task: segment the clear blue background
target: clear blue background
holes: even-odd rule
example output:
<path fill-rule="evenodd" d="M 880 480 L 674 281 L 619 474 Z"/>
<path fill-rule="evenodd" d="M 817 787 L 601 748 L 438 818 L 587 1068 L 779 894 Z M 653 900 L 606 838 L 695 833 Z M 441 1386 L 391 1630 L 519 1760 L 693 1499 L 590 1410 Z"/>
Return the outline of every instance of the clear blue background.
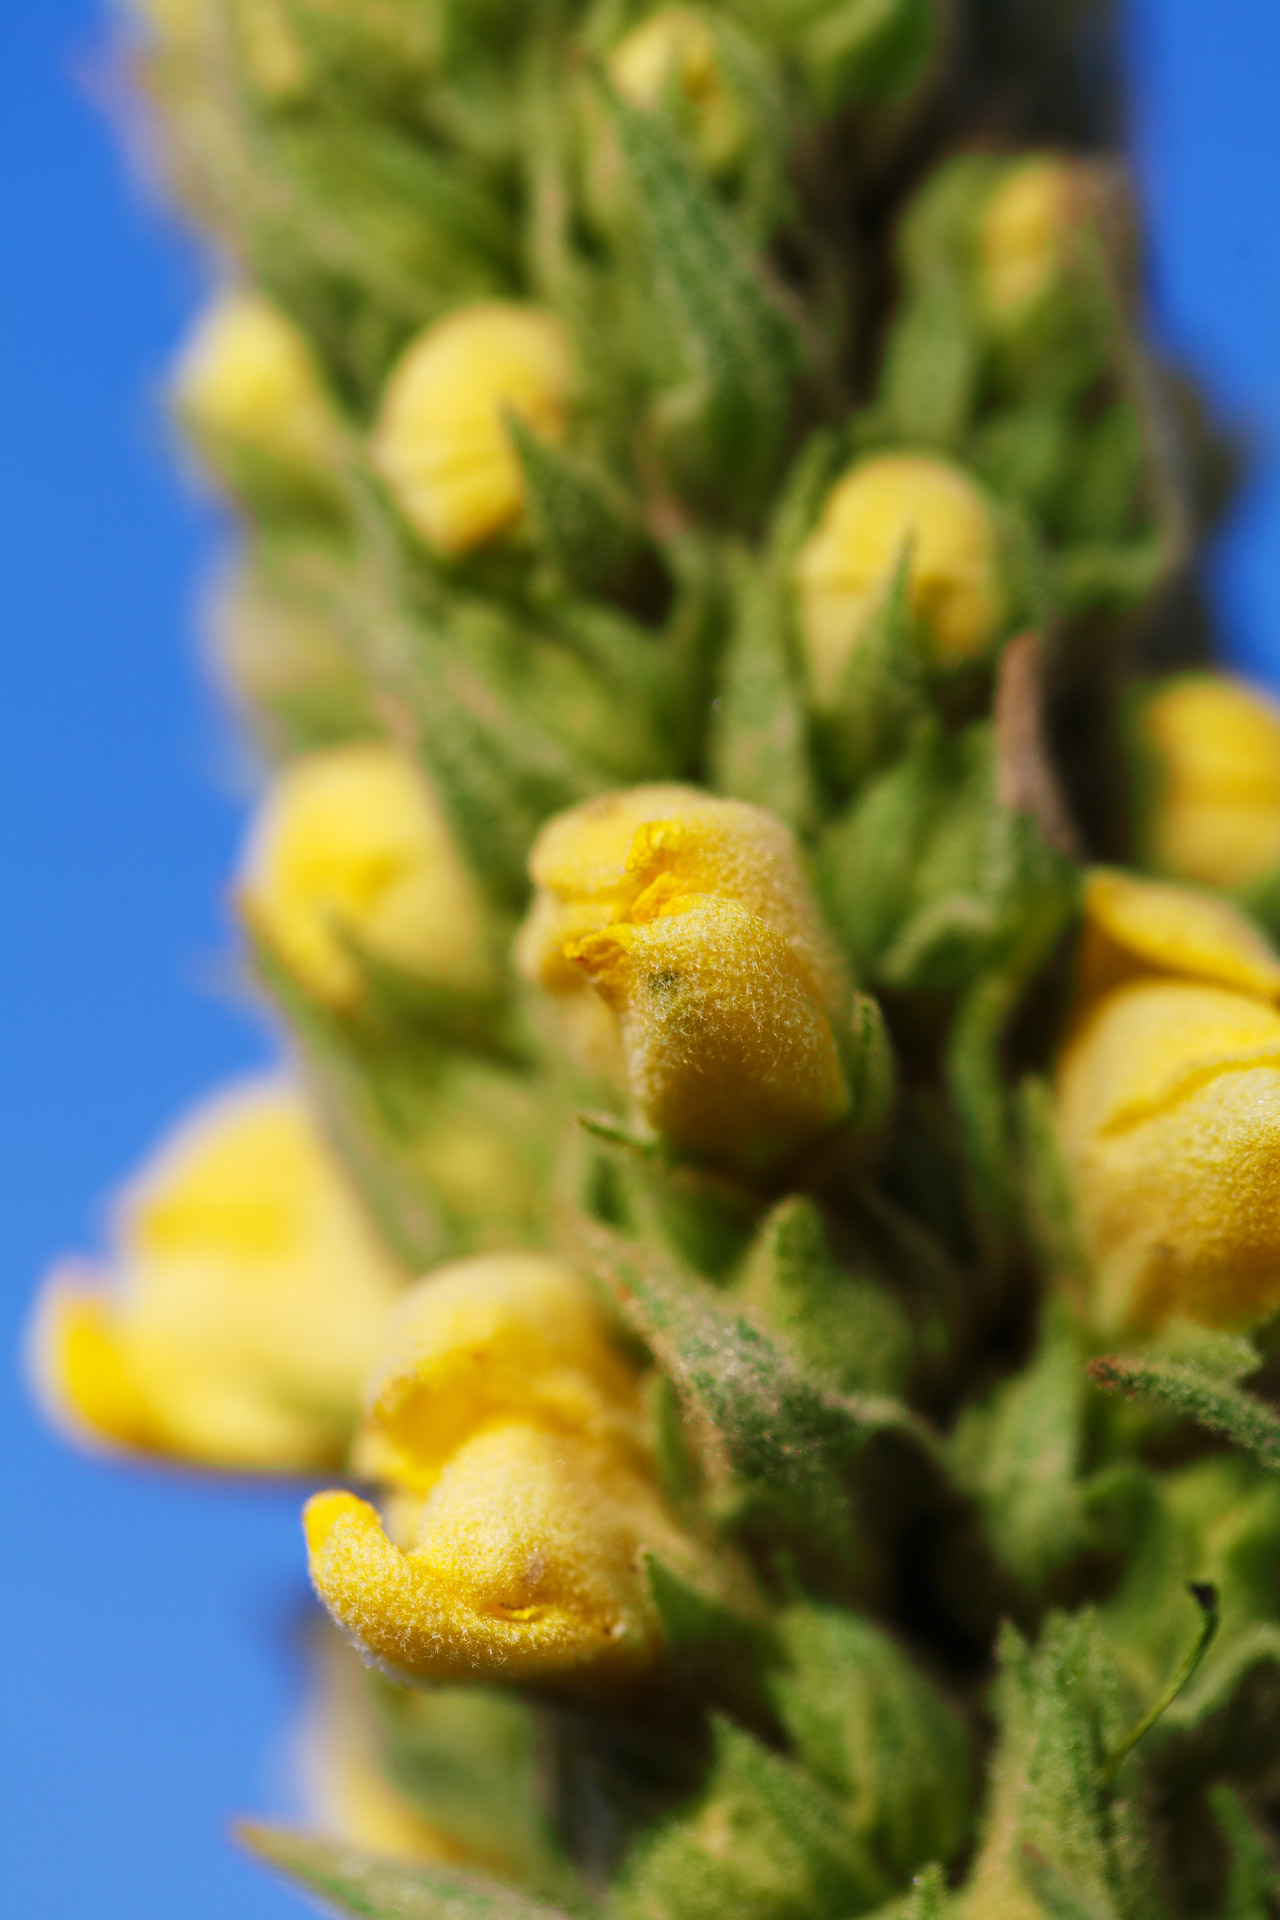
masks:
<path fill-rule="evenodd" d="M 2 0 L 3 300 L 0 304 L 4 445 L 0 578 L 4 607 L 0 718 L 3 1097 L 0 1364 L 9 1369 L 0 1450 L 5 1688 L 0 1816 L 4 1910 L 29 1920 L 269 1920 L 302 1910 L 294 1896 L 240 1859 L 222 1837 L 232 1813 L 289 1807 L 281 1753 L 295 1696 L 287 1637 L 303 1591 L 295 1493 L 224 1490 L 102 1469 L 65 1450 L 35 1423 L 11 1362 L 35 1278 L 57 1252 L 96 1244 L 102 1197 L 187 1101 L 266 1055 L 268 1040 L 228 987 L 227 928 L 220 902 L 241 819 L 229 751 L 191 646 L 195 592 L 219 541 L 211 515 L 177 484 L 156 402 L 157 379 L 201 290 L 199 263 L 123 162 L 100 14 L 88 0 Z M 1198 363 L 1227 412 L 1252 426 L 1262 462 L 1213 569 L 1228 656 L 1280 683 L 1280 114 L 1280 10 L 1268 0 L 1132 0 L 1128 25 L 1136 89 L 1134 138 L 1151 221 L 1152 291 L 1160 334 Z"/>

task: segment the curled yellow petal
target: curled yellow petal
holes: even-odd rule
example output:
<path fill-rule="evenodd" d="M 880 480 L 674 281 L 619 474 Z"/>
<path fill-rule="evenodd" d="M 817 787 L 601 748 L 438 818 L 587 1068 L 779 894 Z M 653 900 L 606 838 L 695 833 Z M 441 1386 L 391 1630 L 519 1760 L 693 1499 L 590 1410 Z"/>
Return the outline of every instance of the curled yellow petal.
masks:
<path fill-rule="evenodd" d="M 1081 961 L 1081 989 L 1086 998 L 1135 973 L 1163 973 L 1216 984 L 1272 1001 L 1280 996 L 1280 958 L 1259 928 L 1229 903 L 1191 888 L 1141 878 L 1117 869 L 1096 869 L 1088 877 L 1084 898 L 1086 929 Z"/>
<path fill-rule="evenodd" d="M 447 1460 L 469 1436 L 491 1425 L 520 1415 L 553 1430 L 611 1438 L 640 1451 L 638 1376 L 614 1344 L 593 1290 L 575 1271 L 550 1255 L 512 1252 L 469 1259 L 438 1268 L 406 1294 L 387 1324 L 382 1352 L 368 1384 L 359 1458 L 363 1469 L 400 1487 L 424 1493 L 434 1484 Z"/>
<path fill-rule="evenodd" d="M 191 1117 L 140 1176 L 122 1205 L 111 1273 L 93 1285 L 54 1276 L 45 1290 L 34 1333 L 36 1373 L 55 1415 L 110 1442 L 225 1468 L 291 1471 L 333 1463 L 341 1457 L 358 1408 L 361 1384 L 404 1276 L 380 1245 L 317 1135 L 300 1099 L 285 1083 L 270 1079 L 226 1094 Z"/>
<path fill-rule="evenodd" d="M 1147 821 L 1148 848 L 1153 864 L 1171 874 L 1210 886 L 1233 888 L 1280 869 L 1280 708 L 1272 699 L 1240 683 L 1207 673 L 1179 676 L 1163 684 L 1141 707 L 1141 736 L 1157 762 L 1157 781 Z"/>
<path fill-rule="evenodd" d="M 459 554 L 485 542 L 519 521 L 524 509 L 524 477 L 506 425 L 506 412 L 515 413 L 542 437 L 557 438 L 563 433 L 571 380 L 570 346 L 560 322 L 550 313 L 513 304 L 487 303 L 461 309 L 429 328 L 409 346 L 391 374 L 371 444 L 374 460 L 408 520 L 440 553 Z"/>
<path fill-rule="evenodd" d="M 404 1550 L 391 1542 L 375 1509 L 349 1493 L 331 1492 L 312 1498 L 305 1516 L 312 1579 L 333 1617 L 369 1654 L 393 1670 L 430 1680 L 461 1679 L 481 1671 L 512 1681 L 551 1677 L 562 1683 L 582 1673 L 594 1684 L 639 1673 L 658 1657 L 659 1630 L 642 1569 L 646 1546 L 682 1563 L 689 1553 L 651 1482 L 617 1449 L 582 1436 L 515 1421 L 480 1431 L 451 1455 L 422 1504 L 412 1538 Z"/>
<path fill-rule="evenodd" d="M 1007 609 L 992 508 L 973 481 L 959 469 L 932 456 L 897 454 L 867 458 L 849 469 L 829 494 L 819 522 L 798 556 L 795 572 L 801 627 L 815 701 L 821 707 L 835 699 L 845 665 L 885 597 L 904 554 L 909 550 L 908 591 L 910 604 L 939 666 L 954 666 L 979 657 L 996 638 Z"/>
<path fill-rule="evenodd" d="M 458 991 L 484 990 L 492 978 L 477 898 L 427 784 L 406 758 L 382 742 L 359 742 L 302 756 L 278 774 L 255 820 L 243 864 L 240 897 L 246 915 L 288 969 L 319 999 L 342 1010 L 358 1004 L 364 990 L 359 952 L 433 986 Z"/>
<path fill-rule="evenodd" d="M 1088 1005 L 1062 1053 L 1057 1080 L 1061 1136 L 1075 1184 L 1097 1284 L 1096 1314 L 1106 1331 L 1150 1328 L 1179 1315 L 1225 1329 L 1260 1324 L 1280 1303 L 1280 1014 L 1257 998 L 1220 988 L 1175 979 L 1132 980 Z"/>

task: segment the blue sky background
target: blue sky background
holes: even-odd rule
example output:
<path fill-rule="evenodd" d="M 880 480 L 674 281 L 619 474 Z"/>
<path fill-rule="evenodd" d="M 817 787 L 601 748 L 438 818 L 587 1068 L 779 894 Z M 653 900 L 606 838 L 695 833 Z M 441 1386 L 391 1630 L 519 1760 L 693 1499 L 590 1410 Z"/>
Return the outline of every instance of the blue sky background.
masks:
<path fill-rule="evenodd" d="M 242 817 L 227 741 L 194 659 L 191 609 L 219 529 L 172 472 L 156 382 L 201 291 L 200 263 L 128 172 L 111 126 L 100 9 L 86 0 L 0 0 L 3 468 L 0 484 L 0 834 L 0 1087 L 0 1366 L 6 1369 L 0 1451 L 4 1480 L 0 1885 L 6 1911 L 36 1920 L 283 1920 L 302 1904 L 238 1857 L 222 1836 L 231 1814 L 288 1807 L 281 1753 L 295 1692 L 287 1636 L 304 1591 L 295 1491 L 228 1490 L 98 1468 L 47 1437 L 28 1409 L 12 1356 L 36 1276 L 59 1251 L 95 1246 L 104 1195 L 188 1101 L 267 1055 L 267 1038 L 227 985 L 224 889 Z M 1268 0 L 1135 0 L 1127 12 L 1136 86 L 1134 143 L 1151 223 L 1152 293 L 1160 336 L 1198 364 L 1222 407 L 1254 433 L 1260 465 L 1212 568 L 1227 655 L 1280 686 L 1280 115 L 1280 9 Z"/>

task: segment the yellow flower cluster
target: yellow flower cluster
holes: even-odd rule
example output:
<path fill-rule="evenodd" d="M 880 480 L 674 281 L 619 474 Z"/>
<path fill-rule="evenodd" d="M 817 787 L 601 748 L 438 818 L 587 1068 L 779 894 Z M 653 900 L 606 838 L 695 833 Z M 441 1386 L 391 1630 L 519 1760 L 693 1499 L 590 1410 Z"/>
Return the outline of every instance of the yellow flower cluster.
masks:
<path fill-rule="evenodd" d="M 503 1679 L 627 1677 L 654 1662 L 660 1631 L 643 1570 L 646 1550 L 686 1569 L 702 1556 L 663 1505 L 644 1437 L 638 1374 L 615 1348 L 590 1286 L 564 1265 L 546 1256 L 509 1254 L 466 1261 L 438 1270 L 413 1289 L 395 1314 L 371 1377 L 355 1458 L 389 1489 L 385 1520 L 365 1501 L 344 1490 L 319 1494 L 307 1505 L 306 1526 L 313 1581 L 334 1619 L 373 1657 L 398 1672 L 429 1680 L 464 1678 L 484 1669 Z"/>
<path fill-rule="evenodd" d="M 298 1094 L 285 1082 L 272 1079 L 233 1090 L 198 1110 L 145 1168 L 120 1207 L 114 1268 L 105 1281 L 73 1271 L 55 1273 L 46 1285 L 35 1324 L 36 1374 L 53 1414 L 85 1438 L 223 1468 L 296 1472 L 341 1461 L 386 1315 L 406 1278 L 378 1242 L 319 1137 Z"/>
<path fill-rule="evenodd" d="M 1232 888 L 1280 871 L 1280 709 L 1274 701 L 1237 682 L 1206 673 L 1182 675 L 1163 684 L 1144 703 L 1140 717 L 1141 741 L 1155 760 L 1157 778 L 1147 825 L 1148 854 L 1159 870 L 1205 885 Z"/>
<path fill-rule="evenodd" d="M 276 776 L 255 823 L 244 860 L 239 897 L 245 919 L 307 990 L 324 1003 L 345 1011 L 357 1005 L 364 994 L 363 956 L 431 987 L 475 994 L 492 985 L 493 967 L 485 942 L 479 904 L 428 785 L 406 758 L 382 742 L 367 741 L 300 756 Z"/>
<path fill-rule="evenodd" d="M 1103 1331 L 1148 1330 L 1182 1316 L 1218 1328 L 1248 1328 L 1280 1307 L 1280 959 L 1257 929 L 1225 902 L 1190 890 L 1101 870 L 1087 887 L 1080 1003 L 1058 1065 L 1058 1108 L 1063 1145 L 1074 1173 L 1085 1234 L 1094 1267 L 1096 1317 Z"/>
<path fill-rule="evenodd" d="M 838 1125 L 851 1104 L 839 1037 L 849 1006 L 849 981 L 812 898 L 794 840 L 783 824 L 760 808 L 679 786 L 652 786 L 599 797 L 551 821 L 535 842 L 530 869 L 538 891 L 517 949 L 524 972 L 554 994 L 573 995 L 589 985 L 616 1017 L 636 1118 L 680 1150 L 712 1163 L 756 1173 L 782 1163 Z"/>
<path fill-rule="evenodd" d="M 945 461 L 925 455 L 896 454 L 873 457 L 853 465 L 829 494 L 818 525 L 798 556 L 795 575 L 802 633 L 815 703 L 822 708 L 837 699 L 845 666 L 885 598 L 899 566 L 906 560 L 909 603 L 923 633 L 927 650 L 939 667 L 956 667 L 980 657 L 997 636 L 1006 612 L 995 523 L 990 506 L 969 476 Z"/>

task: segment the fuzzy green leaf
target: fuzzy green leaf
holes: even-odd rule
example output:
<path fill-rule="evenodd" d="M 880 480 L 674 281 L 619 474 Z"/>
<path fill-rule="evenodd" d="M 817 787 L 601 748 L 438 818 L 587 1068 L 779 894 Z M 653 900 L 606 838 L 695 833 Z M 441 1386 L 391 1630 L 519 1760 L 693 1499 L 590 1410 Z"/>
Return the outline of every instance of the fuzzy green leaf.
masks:
<path fill-rule="evenodd" d="M 536 544 L 569 586 L 587 593 L 600 593 L 617 583 L 637 561 L 644 543 L 638 523 L 628 516 L 624 502 L 585 463 L 533 432 L 516 414 L 509 414 L 507 424 L 524 473 L 531 531 Z"/>
<path fill-rule="evenodd" d="M 674 1381 L 701 1432 L 709 1458 L 720 1471 L 756 1490 L 765 1501 L 803 1519 L 836 1546 L 848 1535 L 848 1508 L 841 1470 L 877 1434 L 896 1433 L 937 1458 L 936 1443 L 926 1426 L 897 1401 L 882 1395 L 833 1394 L 790 1355 L 703 1284 L 597 1223 L 583 1220 L 578 1227 L 579 1250 Z"/>
<path fill-rule="evenodd" d="M 1100 1388 L 1153 1399 L 1168 1410 L 1230 1440 L 1234 1445 L 1253 1455 L 1268 1471 L 1280 1473 L 1280 1412 L 1198 1364 L 1158 1358 L 1112 1355 L 1090 1362 L 1089 1372 Z"/>
<path fill-rule="evenodd" d="M 442 1864 L 411 1866 L 353 1849 L 337 1842 L 284 1829 L 248 1824 L 239 1827 L 238 1838 L 252 1853 L 343 1914 L 358 1916 L 363 1920 L 566 1920 L 562 1912 L 514 1890 Z"/>
<path fill-rule="evenodd" d="M 1273 1901 L 1280 1899 L 1280 1869 L 1273 1854 L 1256 1830 L 1236 1794 L 1223 1784 L 1210 1787 L 1208 1796 L 1214 1815 L 1231 1849 L 1232 1861 L 1228 1879 L 1227 1903 L 1221 1920 L 1274 1920 Z"/>
<path fill-rule="evenodd" d="M 803 834 L 816 818 L 817 807 L 804 707 L 790 645 L 790 594 L 770 570 L 739 554 L 734 567 L 732 625 L 720 668 L 719 689 L 714 708 L 709 751 L 714 782 L 718 791 L 765 806 Z"/>
<path fill-rule="evenodd" d="M 909 555 L 905 552 L 887 594 L 850 654 L 829 710 L 824 715 L 824 733 L 834 768 L 842 780 L 856 786 L 901 751 L 913 725 L 930 714 L 924 659 L 909 598 Z"/>
<path fill-rule="evenodd" d="M 661 115 L 636 110 L 608 89 L 605 98 L 627 169 L 645 216 L 658 283 L 691 372 L 702 391 L 701 415 L 708 435 L 714 476 L 725 492 L 749 505 L 771 478 L 784 447 L 792 382 L 802 361 L 798 337 L 790 321 L 763 289 L 745 242 Z"/>

